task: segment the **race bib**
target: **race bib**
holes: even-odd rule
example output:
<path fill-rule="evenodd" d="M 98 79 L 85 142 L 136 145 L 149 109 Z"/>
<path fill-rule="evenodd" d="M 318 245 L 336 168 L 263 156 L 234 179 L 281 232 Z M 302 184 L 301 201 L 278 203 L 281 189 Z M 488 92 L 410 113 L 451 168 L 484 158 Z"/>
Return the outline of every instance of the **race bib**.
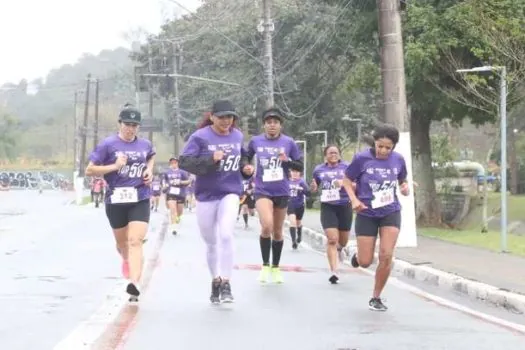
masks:
<path fill-rule="evenodd" d="M 160 191 L 160 186 L 158 185 L 154 185 L 153 187 L 153 191 Z"/>
<path fill-rule="evenodd" d="M 171 185 L 179 185 L 180 183 L 180 179 L 173 179 L 171 183 L 173 184 Z"/>
<path fill-rule="evenodd" d="M 169 194 L 174 195 L 179 195 L 180 193 L 180 188 L 176 187 L 170 187 L 169 192 Z"/>
<path fill-rule="evenodd" d="M 340 193 L 339 189 L 323 189 L 321 193 L 321 202 L 328 202 L 340 200 Z"/>
<path fill-rule="evenodd" d="M 110 198 L 112 204 L 127 203 L 134 203 L 138 202 L 138 196 L 137 189 L 133 187 L 118 187 L 113 190 L 113 193 Z"/>
<path fill-rule="evenodd" d="M 284 179 L 284 173 L 282 168 L 275 168 L 273 169 L 264 169 L 262 178 L 263 182 L 271 182 L 280 181 Z"/>
<path fill-rule="evenodd" d="M 392 188 L 388 189 L 375 192 L 373 192 L 374 199 L 372 200 L 371 205 L 373 209 L 380 208 L 388 205 L 394 203 L 394 190 L 395 189 Z"/>

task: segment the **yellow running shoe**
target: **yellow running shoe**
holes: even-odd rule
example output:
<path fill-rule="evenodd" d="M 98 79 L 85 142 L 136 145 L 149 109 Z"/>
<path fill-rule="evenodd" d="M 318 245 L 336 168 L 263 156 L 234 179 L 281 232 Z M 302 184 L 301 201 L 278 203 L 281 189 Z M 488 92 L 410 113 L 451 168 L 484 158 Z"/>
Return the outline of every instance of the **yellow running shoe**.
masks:
<path fill-rule="evenodd" d="M 279 284 L 283 283 L 284 281 L 279 267 L 273 267 L 271 268 L 272 280 L 273 282 Z"/>
<path fill-rule="evenodd" d="M 263 265 L 260 272 L 258 280 L 262 283 L 267 283 L 271 271 L 270 270 L 270 266 L 266 265 Z"/>

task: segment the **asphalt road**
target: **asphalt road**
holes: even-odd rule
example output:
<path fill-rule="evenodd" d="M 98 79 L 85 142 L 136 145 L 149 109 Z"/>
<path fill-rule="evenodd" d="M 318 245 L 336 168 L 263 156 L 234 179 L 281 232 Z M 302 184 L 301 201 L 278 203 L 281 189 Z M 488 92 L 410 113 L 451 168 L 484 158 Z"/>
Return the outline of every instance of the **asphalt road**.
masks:
<path fill-rule="evenodd" d="M 346 267 L 339 285 L 329 285 L 326 258 L 305 248 L 294 253 L 287 242 L 282 259 L 285 281 L 282 285 L 261 285 L 256 281 L 260 256 L 256 230 L 245 230 L 239 225 L 236 235 L 236 269 L 232 282 L 236 304 L 213 306 L 209 303 L 210 282 L 205 259 L 205 248 L 199 236 L 194 214 L 184 214 L 178 236 L 162 235 L 162 223 L 165 219 L 165 213 L 154 213 L 146 249 L 149 258 L 143 295 L 137 305 L 124 303 L 116 318 L 101 317 L 87 326 L 85 322 L 111 299 L 109 295 L 124 285 L 112 236 L 102 208 L 68 206 L 70 194 L 47 192 L 14 192 L 0 193 L 0 306 L 3 314 L 0 320 L 0 348 L 14 350 L 52 349 L 72 332 L 83 333 L 84 339 L 91 338 L 96 345 L 90 348 L 87 341 L 66 348 L 72 350 L 92 348 L 96 350 L 115 349 L 140 350 L 229 348 L 233 349 L 302 349 L 306 350 L 439 349 L 523 349 L 525 336 L 498 325 L 421 297 L 396 283 L 388 284 L 384 295 L 389 309 L 385 314 L 369 311 L 367 306 L 374 280 L 369 274 Z M 92 330 L 95 323 L 98 328 L 105 326 L 105 332 L 101 337 Z"/>

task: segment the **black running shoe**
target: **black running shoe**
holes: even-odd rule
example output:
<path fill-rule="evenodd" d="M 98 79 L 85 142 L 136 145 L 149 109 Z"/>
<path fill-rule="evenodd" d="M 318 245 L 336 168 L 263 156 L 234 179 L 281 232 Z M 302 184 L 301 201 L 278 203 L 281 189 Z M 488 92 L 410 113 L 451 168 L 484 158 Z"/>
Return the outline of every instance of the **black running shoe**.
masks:
<path fill-rule="evenodd" d="M 293 250 L 296 250 L 298 247 L 298 243 L 297 242 L 293 242 L 292 245 Z"/>
<path fill-rule="evenodd" d="M 234 298 L 231 291 L 231 286 L 229 281 L 226 281 L 222 283 L 220 287 L 220 298 L 222 302 L 226 303 L 230 303 L 234 302 Z"/>
<path fill-rule="evenodd" d="M 333 275 L 329 278 L 329 282 L 332 284 L 337 284 L 339 279 L 337 275 L 333 274 L 335 275 Z"/>
<path fill-rule="evenodd" d="M 217 281 L 212 281 L 212 289 L 211 293 L 210 300 L 213 304 L 218 304 L 220 303 L 221 287 L 221 281 L 219 280 Z"/>
<path fill-rule="evenodd" d="M 352 267 L 357 268 L 359 267 L 359 263 L 357 259 L 357 255 L 354 253 L 351 259 L 351 263 Z"/>
<path fill-rule="evenodd" d="M 369 309 L 373 311 L 383 311 L 381 312 L 387 311 L 388 308 L 385 306 L 380 298 L 371 298 L 369 302 Z"/>
<path fill-rule="evenodd" d="M 140 295 L 140 292 L 137 287 L 133 283 L 129 283 L 127 286 L 126 291 L 128 294 L 132 296 L 137 297 Z"/>

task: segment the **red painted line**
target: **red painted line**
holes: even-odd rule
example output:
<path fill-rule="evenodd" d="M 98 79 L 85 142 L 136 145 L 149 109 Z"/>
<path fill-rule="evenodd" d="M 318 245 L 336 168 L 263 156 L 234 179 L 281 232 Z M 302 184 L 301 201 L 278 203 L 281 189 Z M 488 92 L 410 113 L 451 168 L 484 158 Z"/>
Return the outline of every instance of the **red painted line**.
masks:
<path fill-rule="evenodd" d="M 100 350 L 119 350 L 123 348 L 128 338 L 129 333 L 134 327 L 136 320 L 136 316 L 140 308 L 140 299 L 138 303 L 128 304 L 124 307 L 114 321 L 110 324 L 106 330 L 93 345 L 93 349 Z M 159 264 L 160 252 L 165 240 L 168 226 L 166 221 L 162 226 L 152 256 L 149 260 L 148 268 L 143 273 L 143 281 L 141 291 L 141 295 L 143 296 L 147 290 L 153 274 Z"/>

